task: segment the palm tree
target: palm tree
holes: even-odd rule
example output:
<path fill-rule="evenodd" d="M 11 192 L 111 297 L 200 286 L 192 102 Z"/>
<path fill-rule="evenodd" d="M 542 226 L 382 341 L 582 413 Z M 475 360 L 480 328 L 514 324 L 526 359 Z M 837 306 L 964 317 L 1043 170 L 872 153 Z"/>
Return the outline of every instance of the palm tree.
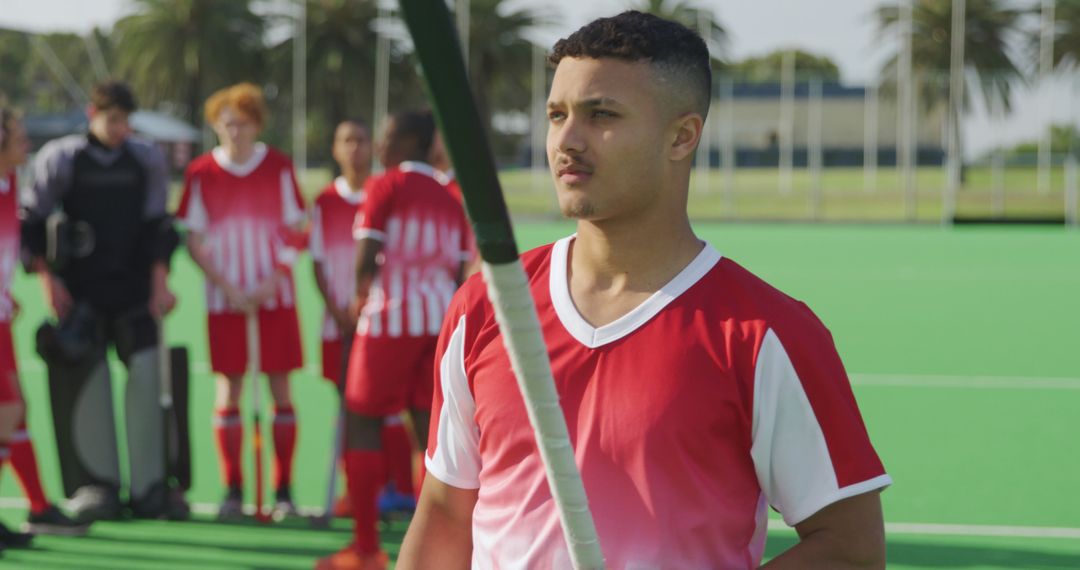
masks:
<path fill-rule="evenodd" d="M 548 22 L 547 17 L 539 12 L 523 7 L 508 9 L 509 2 L 502 0 L 471 0 L 470 5 L 469 56 L 470 61 L 469 72 L 479 110 L 490 133 L 492 116 L 496 110 L 527 109 L 529 105 L 533 45 L 526 37 L 528 33 Z"/>
<path fill-rule="evenodd" d="M 1020 25 L 1025 13 L 1007 0 L 966 0 L 965 67 L 977 77 L 975 92 L 969 86 L 964 93 L 980 92 L 991 109 L 996 101 L 1006 110 L 1010 109 L 1011 89 L 1014 82 L 1023 78 L 1008 48 L 1010 41 L 1020 33 Z M 948 0 L 900 0 L 914 2 L 912 22 L 913 27 L 912 54 L 913 78 L 919 87 L 919 97 L 925 109 L 930 109 L 948 99 L 948 82 L 944 80 L 950 67 L 952 1 Z M 893 37 L 901 25 L 898 4 L 887 4 L 875 10 L 881 38 Z M 882 70 L 883 77 L 892 79 L 896 77 L 899 55 L 899 51 L 888 59 Z M 965 95 L 964 106 L 968 107 L 969 99 Z"/>
<path fill-rule="evenodd" d="M 1080 65 L 1080 0 L 1056 0 L 1055 11 L 1054 46 L 1053 54 L 1055 66 L 1061 69 L 1069 69 Z M 1037 59 L 1039 35 L 1036 31 L 1033 35 L 1034 50 Z"/>
<path fill-rule="evenodd" d="M 708 30 L 703 36 L 709 46 L 710 52 L 716 67 L 720 67 L 721 61 L 720 56 L 724 53 L 727 43 L 727 33 L 717 17 L 709 8 L 697 7 L 692 2 L 685 0 L 641 0 L 631 5 L 631 8 L 658 16 L 662 18 L 680 23 L 693 30 L 698 31 L 703 17 L 708 23 Z"/>
<path fill-rule="evenodd" d="M 118 21 L 114 29 L 117 72 L 131 82 L 134 89 L 146 103 L 152 106 L 163 102 L 177 104 L 181 113 L 194 123 L 198 122 L 199 110 L 205 98 L 216 89 L 245 79 L 261 83 L 264 28 L 264 19 L 252 12 L 249 0 L 132 0 L 132 13 Z"/>

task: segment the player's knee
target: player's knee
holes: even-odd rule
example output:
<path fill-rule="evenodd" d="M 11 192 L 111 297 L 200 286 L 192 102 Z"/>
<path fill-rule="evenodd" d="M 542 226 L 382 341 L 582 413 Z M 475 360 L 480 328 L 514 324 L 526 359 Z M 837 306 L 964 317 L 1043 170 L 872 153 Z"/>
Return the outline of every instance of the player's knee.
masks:
<path fill-rule="evenodd" d="M 216 382 L 216 405 L 220 408 L 232 408 L 239 407 L 243 388 L 243 375 L 230 375 L 218 374 Z"/>
<path fill-rule="evenodd" d="M 348 449 L 359 450 L 376 450 L 381 449 L 381 437 L 383 418 L 364 416 L 348 412 L 346 416 L 346 425 L 345 444 Z"/>
<path fill-rule="evenodd" d="M 274 403 L 277 407 L 287 407 L 292 405 L 290 385 L 287 373 L 274 373 L 268 374 L 270 390 Z"/>
<path fill-rule="evenodd" d="M 24 407 L 22 403 L 16 399 L 12 401 L 0 404 L 0 442 L 9 441 L 14 433 L 17 426 L 24 412 Z"/>

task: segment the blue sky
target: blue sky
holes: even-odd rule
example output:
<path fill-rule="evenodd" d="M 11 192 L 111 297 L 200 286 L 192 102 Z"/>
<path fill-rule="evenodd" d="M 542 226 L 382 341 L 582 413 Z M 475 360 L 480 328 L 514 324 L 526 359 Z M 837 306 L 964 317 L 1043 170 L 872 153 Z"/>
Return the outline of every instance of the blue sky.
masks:
<path fill-rule="evenodd" d="M 831 57 L 839 65 L 844 82 L 860 85 L 875 76 L 891 46 L 888 38 L 879 39 L 872 15 L 873 8 L 880 3 L 874 0 L 697 0 L 700 6 L 714 6 L 730 36 L 729 56 L 739 58 L 788 47 L 795 47 Z M 1050 88 L 1021 88 L 1017 93 L 1016 110 L 1003 124 L 993 124 L 980 109 L 965 121 L 969 153 L 977 153 L 996 144 L 1035 138 L 1050 116 L 1056 122 L 1066 122 L 1080 113 L 1080 103 L 1071 109 L 1068 85 L 1074 78 L 1058 78 Z M 107 27 L 128 10 L 128 0 L 0 0 L 0 26 L 40 31 L 53 30 L 85 31 L 96 25 Z M 627 5 L 627 0 L 510 0 L 515 5 L 542 7 L 552 13 L 557 24 L 537 34 L 537 41 L 551 42 L 572 31 L 594 17 L 613 14 Z M 262 0 L 271 4 L 280 0 Z"/>

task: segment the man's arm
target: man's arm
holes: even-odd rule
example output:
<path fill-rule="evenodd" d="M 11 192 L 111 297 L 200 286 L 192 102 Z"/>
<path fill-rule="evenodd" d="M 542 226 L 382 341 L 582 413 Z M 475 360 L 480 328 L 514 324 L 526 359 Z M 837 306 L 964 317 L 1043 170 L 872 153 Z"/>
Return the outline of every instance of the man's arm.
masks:
<path fill-rule="evenodd" d="M 831 569 L 872 569 L 885 568 L 885 535 L 879 491 L 873 491 L 841 500 L 824 508 L 795 526 L 801 541 L 761 568 L 773 570 L 826 568 Z"/>
<path fill-rule="evenodd" d="M 357 251 L 356 276 L 356 296 L 353 304 L 350 308 L 350 316 L 357 317 L 366 302 L 370 288 L 378 272 L 377 258 L 383 247 L 382 242 L 378 239 L 366 237 L 358 240 Z"/>
<path fill-rule="evenodd" d="M 453 487 L 429 475 L 424 482 L 417 509 L 403 541 L 396 567 L 400 570 L 425 569 L 429 568 L 466 569 L 470 567 L 472 551 L 471 521 L 479 490 Z"/>

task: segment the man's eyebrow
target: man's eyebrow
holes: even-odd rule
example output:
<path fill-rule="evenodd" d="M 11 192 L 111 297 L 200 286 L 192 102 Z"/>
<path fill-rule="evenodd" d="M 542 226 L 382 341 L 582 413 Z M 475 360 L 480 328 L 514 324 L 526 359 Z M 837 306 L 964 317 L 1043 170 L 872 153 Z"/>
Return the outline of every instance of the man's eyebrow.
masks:
<path fill-rule="evenodd" d="M 589 108 L 615 106 L 621 106 L 621 103 L 617 99 L 610 97 L 596 97 L 573 102 L 574 106 Z M 547 103 L 547 107 L 551 108 L 552 107 L 561 106 L 567 103 L 563 101 L 553 101 L 549 100 Z"/>

